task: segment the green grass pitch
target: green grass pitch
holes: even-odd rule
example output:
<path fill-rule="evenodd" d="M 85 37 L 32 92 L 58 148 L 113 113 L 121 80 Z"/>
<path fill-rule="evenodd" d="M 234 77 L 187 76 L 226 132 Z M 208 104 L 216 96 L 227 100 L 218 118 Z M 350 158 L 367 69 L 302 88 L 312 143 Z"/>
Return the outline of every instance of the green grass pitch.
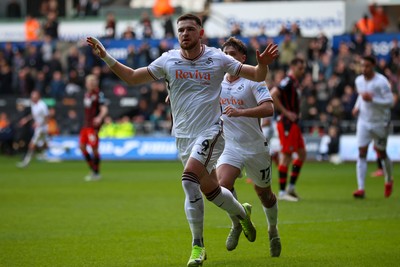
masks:
<path fill-rule="evenodd" d="M 184 196 L 180 181 L 182 167 L 180 162 L 102 162 L 102 181 L 89 183 L 82 180 L 88 171 L 84 162 L 47 163 L 34 161 L 27 169 L 16 169 L 15 164 L 17 158 L 0 157 L 0 267 L 26 266 L 111 267 L 138 266 L 143 267 L 164 266 L 185 266 L 191 252 L 191 237 L 183 207 Z M 258 230 L 257 240 L 251 244 L 242 236 L 236 251 L 228 252 L 225 248 L 225 240 L 229 231 L 230 221 L 223 211 L 206 201 L 205 230 L 204 234 L 208 257 L 203 266 L 215 267 L 299 266 L 398 266 L 400 261 L 400 182 L 395 182 L 400 176 L 398 163 L 394 164 L 394 192 L 391 198 L 385 199 L 383 195 L 383 178 L 367 178 L 366 185 L 367 198 L 363 200 L 354 200 L 351 194 L 356 187 L 355 163 L 336 165 L 326 163 L 306 162 L 300 176 L 297 189 L 303 200 L 297 203 L 279 202 L 279 226 L 283 248 L 281 258 L 270 258 L 265 216 L 251 185 L 247 184 L 244 179 L 238 180 L 236 187 L 241 202 L 253 203 L 253 219 Z M 276 167 L 273 178 L 273 190 L 278 191 Z M 376 167 L 372 161 L 369 165 L 369 173 Z"/>

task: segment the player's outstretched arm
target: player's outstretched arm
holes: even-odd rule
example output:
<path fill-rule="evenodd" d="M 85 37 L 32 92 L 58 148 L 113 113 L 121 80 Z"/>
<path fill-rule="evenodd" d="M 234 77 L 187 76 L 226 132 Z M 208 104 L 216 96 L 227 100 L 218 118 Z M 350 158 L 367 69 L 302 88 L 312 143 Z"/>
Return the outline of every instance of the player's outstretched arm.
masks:
<path fill-rule="evenodd" d="M 257 66 L 252 66 L 245 64 L 243 66 L 240 73 L 240 76 L 250 80 L 256 81 L 261 82 L 259 81 L 264 81 L 268 73 L 268 65 L 272 63 L 279 55 L 278 45 L 277 44 L 269 43 L 266 48 L 261 54 L 261 52 L 257 50 L 256 53 L 256 57 L 258 64 Z"/>
<path fill-rule="evenodd" d="M 135 70 L 119 62 L 115 59 L 109 54 L 107 52 L 105 48 L 99 40 L 93 37 L 87 37 L 87 43 L 92 49 L 94 53 L 102 59 L 119 78 L 125 82 L 130 85 L 135 85 L 149 82 L 154 80 L 145 67 L 139 68 Z"/>

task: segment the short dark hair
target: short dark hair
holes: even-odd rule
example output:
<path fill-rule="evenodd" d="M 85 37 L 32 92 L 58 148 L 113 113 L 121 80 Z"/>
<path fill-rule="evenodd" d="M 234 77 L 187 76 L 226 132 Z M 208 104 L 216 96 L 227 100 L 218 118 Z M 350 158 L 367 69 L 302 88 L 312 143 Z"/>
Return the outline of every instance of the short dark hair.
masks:
<path fill-rule="evenodd" d="M 202 27 L 202 23 L 201 19 L 197 16 L 192 14 L 184 14 L 179 17 L 178 16 L 177 23 L 179 23 L 181 21 L 188 20 L 192 20 L 196 22 L 196 24 L 200 26 L 201 27 Z"/>
<path fill-rule="evenodd" d="M 245 55 L 247 55 L 247 48 L 245 44 L 240 40 L 234 37 L 231 37 L 227 39 L 229 40 L 224 41 L 226 42 L 222 44 L 222 49 L 223 49 L 228 46 L 232 46 L 233 47 L 240 52 Z"/>
<path fill-rule="evenodd" d="M 290 65 L 291 66 L 295 66 L 299 64 L 304 64 L 305 62 L 305 60 L 304 59 L 299 57 L 295 57 L 295 58 L 291 60 Z"/>
<path fill-rule="evenodd" d="M 375 57 L 371 56 L 363 56 L 363 60 L 368 61 L 372 64 L 375 65 L 376 65 L 376 61 Z"/>

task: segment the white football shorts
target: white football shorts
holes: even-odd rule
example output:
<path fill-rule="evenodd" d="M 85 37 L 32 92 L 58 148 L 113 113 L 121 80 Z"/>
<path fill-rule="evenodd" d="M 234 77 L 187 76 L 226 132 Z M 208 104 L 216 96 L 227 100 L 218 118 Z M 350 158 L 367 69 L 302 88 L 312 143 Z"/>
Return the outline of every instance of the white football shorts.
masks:
<path fill-rule="evenodd" d="M 225 145 L 225 141 L 222 135 L 222 126 L 219 124 L 215 124 L 209 129 L 203 132 L 202 135 L 196 138 L 177 138 L 176 143 L 180 158 L 184 166 L 185 166 L 190 157 L 194 158 L 201 162 L 205 167 L 209 173 L 216 168 L 216 164 L 218 159 L 222 153 Z"/>
<path fill-rule="evenodd" d="M 252 179 L 253 183 L 262 188 L 267 187 L 271 185 L 272 170 L 271 159 L 268 146 L 266 146 L 266 151 L 261 153 L 251 154 L 245 154 L 241 153 L 237 148 L 226 147 L 218 161 L 217 167 L 223 164 L 227 164 L 235 167 L 239 169 L 243 172 L 244 168 L 248 178 Z"/>
<path fill-rule="evenodd" d="M 386 123 L 376 123 L 372 124 L 363 122 L 358 120 L 357 127 L 356 135 L 357 137 L 358 147 L 364 147 L 369 145 L 374 140 L 374 146 L 380 150 L 384 150 L 386 149 L 389 132 L 389 125 Z"/>
<path fill-rule="evenodd" d="M 44 145 L 48 140 L 47 141 L 48 137 L 47 127 L 38 127 L 34 129 L 34 133 L 32 137 L 31 141 L 34 145 L 39 147 Z"/>

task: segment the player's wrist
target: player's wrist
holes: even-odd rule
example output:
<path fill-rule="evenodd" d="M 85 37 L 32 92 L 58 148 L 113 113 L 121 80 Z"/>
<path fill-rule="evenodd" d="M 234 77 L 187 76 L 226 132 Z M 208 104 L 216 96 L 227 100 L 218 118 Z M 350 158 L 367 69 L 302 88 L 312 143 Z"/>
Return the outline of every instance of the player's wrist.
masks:
<path fill-rule="evenodd" d="M 110 55 L 110 54 L 106 52 L 106 53 L 105 57 L 101 58 L 106 64 L 110 67 L 114 66 L 116 64 L 117 60 Z"/>

